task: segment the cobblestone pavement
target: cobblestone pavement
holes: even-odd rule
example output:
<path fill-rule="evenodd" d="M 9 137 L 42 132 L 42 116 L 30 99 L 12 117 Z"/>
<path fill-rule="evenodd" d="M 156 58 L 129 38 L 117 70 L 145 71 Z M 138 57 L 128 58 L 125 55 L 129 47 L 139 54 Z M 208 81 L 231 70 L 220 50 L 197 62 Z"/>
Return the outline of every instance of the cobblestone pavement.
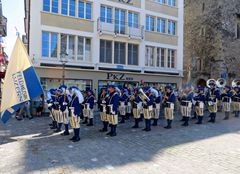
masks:
<path fill-rule="evenodd" d="M 232 118 L 226 121 L 222 121 L 223 115 L 218 113 L 217 124 L 206 123 L 206 117 L 203 125 L 195 125 L 192 120 L 189 127 L 181 127 L 178 117 L 173 125 L 173 129 L 167 131 L 163 127 L 166 121 L 160 120 L 160 126 L 152 128 L 151 132 L 144 132 L 140 129 L 134 130 L 130 128 L 133 123 L 128 121 L 128 123 L 118 126 L 118 136 L 111 138 L 97 131 L 101 127 L 100 123 L 92 127 L 81 126 L 81 141 L 77 143 L 73 143 L 68 140 L 71 137 L 63 137 L 58 133 L 54 133 L 49 129 L 48 124 L 50 121 L 49 117 L 37 118 L 32 120 L 16 121 L 13 117 L 6 126 L 0 123 L 0 174 L 7 174 L 79 174 L 167 174 L 240 174 L 240 118 Z M 143 127 L 143 122 L 140 126 Z"/>

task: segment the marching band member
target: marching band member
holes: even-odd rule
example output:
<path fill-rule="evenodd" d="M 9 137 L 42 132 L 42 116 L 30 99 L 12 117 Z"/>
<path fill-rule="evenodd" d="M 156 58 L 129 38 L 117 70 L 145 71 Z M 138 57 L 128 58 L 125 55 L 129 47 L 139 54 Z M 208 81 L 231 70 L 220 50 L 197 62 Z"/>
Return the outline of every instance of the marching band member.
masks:
<path fill-rule="evenodd" d="M 151 93 L 150 91 L 150 87 L 144 87 L 144 90 L 147 97 L 143 102 L 144 114 L 145 124 L 145 128 L 142 130 L 147 131 L 151 131 L 151 120 L 153 112 L 153 107 L 154 97 Z"/>
<path fill-rule="evenodd" d="M 72 142 L 76 142 L 80 141 L 80 122 L 81 106 L 80 107 L 81 100 L 78 94 L 79 93 L 81 92 L 75 87 L 70 87 L 69 89 L 71 96 L 71 100 L 69 104 L 70 116 L 70 121 L 71 127 L 72 127 L 74 131 L 74 135 L 70 140 L 74 141 Z"/>
<path fill-rule="evenodd" d="M 128 100 L 128 93 L 127 89 L 123 88 L 121 88 L 121 95 L 119 99 L 120 103 L 119 108 L 120 115 L 121 117 L 121 121 L 118 123 L 125 123 L 126 116 L 126 112 Z"/>
<path fill-rule="evenodd" d="M 235 117 L 239 117 L 240 115 L 240 87 L 236 86 L 233 87 L 234 91 L 234 95 L 232 96 L 233 106 L 233 111 L 235 115 Z"/>
<path fill-rule="evenodd" d="M 176 95 L 175 97 L 173 90 L 171 86 L 166 86 L 165 88 L 165 92 L 166 92 L 164 96 L 163 101 L 165 104 L 164 112 L 165 118 L 167 121 L 167 126 L 166 126 L 163 128 L 169 129 L 171 128 L 171 124 L 173 119 L 174 103 L 176 99 Z"/>
<path fill-rule="evenodd" d="M 83 114 L 84 122 L 81 123 L 83 124 L 88 124 L 88 114 L 89 104 L 86 103 L 88 98 L 87 91 L 85 91 L 84 96 L 84 103 L 83 101 L 82 106 Z"/>
<path fill-rule="evenodd" d="M 142 101 L 140 97 L 139 96 L 139 90 L 138 88 L 134 88 L 134 95 L 131 96 L 130 101 L 132 101 L 133 105 L 133 114 L 135 122 L 135 125 L 131 127 L 134 128 L 139 128 L 139 120 L 141 115 L 142 105 Z"/>
<path fill-rule="evenodd" d="M 209 83 L 210 88 L 208 89 L 207 93 L 208 109 L 210 113 L 210 120 L 207 122 L 211 122 L 214 123 L 215 121 L 217 110 L 217 105 L 219 98 L 220 100 L 220 95 L 219 91 L 216 87 L 216 82 L 214 80 L 210 80 Z"/>
<path fill-rule="evenodd" d="M 87 97 L 84 103 L 85 108 L 84 106 L 84 108 L 86 113 L 87 119 L 88 117 L 89 123 L 88 122 L 87 126 L 93 126 L 93 122 L 94 112 L 93 114 L 94 108 L 94 101 L 95 99 L 94 94 L 92 90 L 88 90 L 87 93 Z"/>
<path fill-rule="evenodd" d="M 118 122 L 118 109 L 119 99 L 119 95 L 117 91 L 116 93 L 115 86 L 113 85 L 109 85 L 109 91 L 110 93 L 108 98 L 106 102 L 107 110 L 107 114 L 109 122 L 109 126 L 111 127 L 111 131 L 106 134 L 107 135 L 114 136 L 118 135 L 116 134 L 116 130 Z"/>
<path fill-rule="evenodd" d="M 102 132 L 107 132 L 108 130 L 108 121 L 106 111 L 106 98 L 108 97 L 107 93 L 107 89 L 106 88 L 102 88 L 101 90 L 101 94 L 100 94 L 98 103 L 99 103 L 100 114 L 101 120 L 103 123 L 103 128 L 98 131 Z"/>
<path fill-rule="evenodd" d="M 179 98 L 181 104 L 180 109 L 181 107 L 181 111 L 182 117 L 183 117 L 181 121 L 183 121 L 185 122 L 181 125 L 184 126 L 188 126 L 188 122 L 190 117 L 191 117 L 192 108 L 192 104 L 193 94 L 192 88 L 187 87 L 185 90 L 184 94 L 180 97 Z"/>
<path fill-rule="evenodd" d="M 231 107 L 230 109 L 231 99 L 231 98 L 233 95 L 233 90 L 232 92 L 231 87 L 226 85 L 224 88 L 224 91 L 221 95 L 223 106 L 223 110 L 225 113 L 225 115 L 224 120 L 225 120 L 229 119 Z"/>
<path fill-rule="evenodd" d="M 153 121 L 152 126 L 157 126 L 158 118 L 159 120 L 160 111 L 160 107 L 162 99 L 162 95 L 160 91 L 159 90 L 155 90 L 158 92 L 158 96 L 154 98 L 155 100 L 153 106 Z"/>
<path fill-rule="evenodd" d="M 59 115 L 61 122 L 62 123 L 63 123 L 65 127 L 65 131 L 60 135 L 66 136 L 64 135 L 69 135 L 69 127 L 68 129 L 69 123 L 69 110 L 68 112 L 69 99 L 67 95 L 67 87 L 64 85 L 63 85 L 59 87 L 60 91 L 61 89 L 62 95 L 61 94 L 59 98 L 60 112 L 60 117 Z"/>
<path fill-rule="evenodd" d="M 48 108 L 50 112 L 50 116 L 52 119 L 52 124 L 50 124 L 48 125 L 52 127 L 49 128 L 54 129 L 58 128 L 57 127 L 57 122 L 55 118 L 54 111 L 53 113 L 54 108 L 53 110 L 54 101 L 56 100 L 56 95 L 55 97 L 56 91 L 55 89 L 50 89 L 47 93 L 47 98 Z"/>
<path fill-rule="evenodd" d="M 53 112 L 55 116 L 55 118 L 57 122 L 57 130 L 56 128 L 55 132 L 59 133 L 57 132 L 61 132 L 62 123 L 63 123 L 61 119 L 60 112 L 60 107 L 59 100 L 61 95 L 61 91 L 62 90 L 58 89 L 56 91 L 56 98 L 54 102 L 53 109 L 54 109 Z"/>
<path fill-rule="evenodd" d="M 193 97 L 194 104 L 195 106 L 195 110 L 196 116 L 198 120 L 199 121 L 195 123 L 197 124 L 202 124 L 202 122 L 204 114 L 204 105 L 206 98 L 205 94 L 204 93 L 204 88 L 200 86 L 197 88 L 197 92 L 196 96 Z"/>

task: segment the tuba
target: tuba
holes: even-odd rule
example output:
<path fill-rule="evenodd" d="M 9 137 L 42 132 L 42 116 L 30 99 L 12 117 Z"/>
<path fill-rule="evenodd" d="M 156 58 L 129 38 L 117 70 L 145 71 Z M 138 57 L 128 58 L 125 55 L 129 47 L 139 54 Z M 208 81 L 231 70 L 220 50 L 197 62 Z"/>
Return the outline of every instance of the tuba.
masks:
<path fill-rule="evenodd" d="M 232 82 L 232 87 L 240 87 L 240 80 L 238 79 L 234 79 Z"/>
<path fill-rule="evenodd" d="M 155 97 L 157 98 L 159 95 L 158 91 L 152 87 L 151 86 L 150 91 L 153 95 L 154 94 Z"/>
<path fill-rule="evenodd" d="M 208 88 L 212 88 L 210 86 L 210 83 L 214 83 L 216 86 L 216 82 L 217 83 L 215 79 L 210 79 L 208 80 L 207 80 L 206 85 Z"/>
<path fill-rule="evenodd" d="M 140 88 L 139 91 L 140 94 L 139 95 L 142 100 L 145 100 L 150 101 L 150 100 L 146 94 L 144 92 L 142 88 Z"/>
<path fill-rule="evenodd" d="M 217 87 L 220 88 L 224 88 L 226 85 L 226 80 L 222 78 L 219 78 L 216 82 Z"/>

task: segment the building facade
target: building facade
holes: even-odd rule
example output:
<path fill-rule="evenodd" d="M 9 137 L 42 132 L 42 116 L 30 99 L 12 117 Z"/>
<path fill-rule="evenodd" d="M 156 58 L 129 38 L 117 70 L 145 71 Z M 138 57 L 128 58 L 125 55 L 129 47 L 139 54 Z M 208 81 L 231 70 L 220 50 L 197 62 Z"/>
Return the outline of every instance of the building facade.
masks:
<path fill-rule="evenodd" d="M 225 78 L 230 85 L 233 79 L 240 79 L 240 48 L 240 1 L 232 0 L 185 0 L 185 22 L 184 30 L 185 28 L 184 37 L 185 40 L 184 45 L 184 77 L 186 77 L 183 82 L 191 81 L 199 85 L 204 85 L 209 78 L 215 78 L 213 79 Z"/>
<path fill-rule="evenodd" d="M 97 92 L 102 87 L 112 83 L 118 86 L 121 86 L 126 83 L 134 85 L 143 81 L 151 85 L 162 85 L 171 84 L 177 87 L 181 85 L 183 74 L 183 0 L 41 0 L 37 1 L 25 0 L 25 26 L 28 51 L 34 65 L 40 77 L 44 88 L 48 89 L 59 86 L 64 78 L 67 85 L 77 85 L 82 91 L 89 87 Z"/>

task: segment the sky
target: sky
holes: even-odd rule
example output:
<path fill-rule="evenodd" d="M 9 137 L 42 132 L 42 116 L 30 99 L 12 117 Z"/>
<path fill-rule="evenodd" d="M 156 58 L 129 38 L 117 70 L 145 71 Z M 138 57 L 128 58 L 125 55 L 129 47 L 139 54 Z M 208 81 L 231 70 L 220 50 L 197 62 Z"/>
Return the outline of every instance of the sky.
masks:
<path fill-rule="evenodd" d="M 3 11 L 3 15 L 7 18 L 8 22 L 7 23 L 7 36 L 5 39 L 7 46 L 8 47 L 4 49 L 7 54 L 9 58 L 10 56 L 15 43 L 17 37 L 16 35 L 16 31 L 15 27 L 17 28 L 20 34 L 21 35 L 25 34 L 24 29 L 24 0 L 2 0 Z"/>

